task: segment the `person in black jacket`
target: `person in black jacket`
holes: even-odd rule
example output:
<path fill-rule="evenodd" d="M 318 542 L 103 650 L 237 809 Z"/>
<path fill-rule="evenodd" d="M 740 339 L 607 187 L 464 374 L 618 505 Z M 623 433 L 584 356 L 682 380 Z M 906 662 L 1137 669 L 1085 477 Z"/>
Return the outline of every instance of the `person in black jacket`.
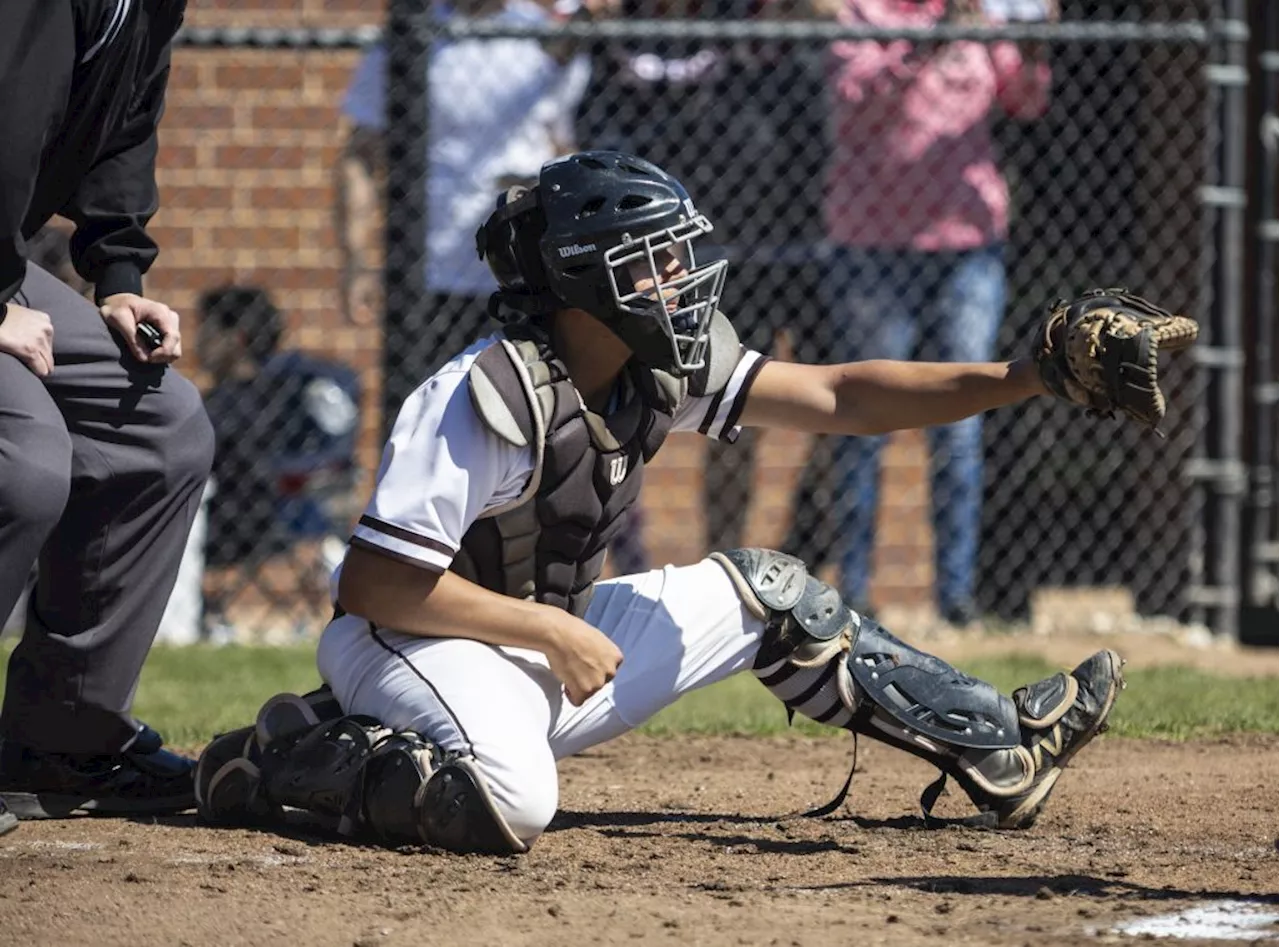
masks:
<path fill-rule="evenodd" d="M 191 761 L 163 749 L 160 736 L 129 713 L 137 681 L 174 583 L 184 546 L 212 460 L 213 434 L 196 387 L 166 367 L 182 354 L 179 318 L 166 304 L 142 296 L 142 277 L 158 253 L 145 227 L 158 205 L 154 164 L 173 36 L 183 19 L 183 0 L 6 0 L 0 15 L 0 141 L 0 438 L 0 615 L 10 613 L 34 562 L 39 562 L 23 637 L 9 660 L 0 728 L 0 798 L 18 818 L 56 817 L 86 811 L 109 814 L 178 811 L 193 804 Z M 76 225 L 70 248 L 77 273 L 94 286 L 94 304 L 29 259 L 25 243 L 55 214 Z"/>

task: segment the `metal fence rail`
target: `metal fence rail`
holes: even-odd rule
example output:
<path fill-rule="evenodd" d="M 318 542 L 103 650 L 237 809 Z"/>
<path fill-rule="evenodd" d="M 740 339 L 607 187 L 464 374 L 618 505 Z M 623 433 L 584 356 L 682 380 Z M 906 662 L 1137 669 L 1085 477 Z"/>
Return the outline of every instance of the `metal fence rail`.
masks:
<path fill-rule="evenodd" d="M 402 10 L 392 9 L 400 29 L 422 36 L 445 38 L 511 38 L 597 40 L 663 39 L 729 41 L 750 39 L 774 41 L 907 40 L 921 41 L 992 40 L 1022 41 L 1185 44 L 1206 45 L 1215 33 L 1239 38 L 1241 33 L 1229 24 L 1192 21 L 1171 23 L 1110 21 L 1094 23 L 1006 24 L 998 26 L 965 26 L 957 24 L 897 28 L 843 25 L 827 22 L 657 20 L 647 19 L 572 21 L 553 23 L 498 24 L 461 16 L 446 20 L 412 5 Z M 385 39 L 391 31 L 376 27 L 334 28 L 245 27 L 185 27 L 175 40 L 178 46 L 198 48 L 262 48 L 314 50 L 369 47 Z"/>

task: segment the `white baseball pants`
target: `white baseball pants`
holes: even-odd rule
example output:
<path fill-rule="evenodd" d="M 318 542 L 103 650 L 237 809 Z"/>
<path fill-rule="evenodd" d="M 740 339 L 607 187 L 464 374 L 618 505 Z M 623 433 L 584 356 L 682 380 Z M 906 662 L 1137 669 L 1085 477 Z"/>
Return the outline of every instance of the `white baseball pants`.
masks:
<path fill-rule="evenodd" d="M 568 703 L 543 654 L 523 649 L 494 647 L 467 639 L 414 637 L 386 629 L 371 630 L 367 622 L 351 615 L 331 621 L 319 641 L 318 669 L 347 713 L 371 715 L 394 729 L 412 730 L 448 750 L 458 750 L 474 756 L 502 814 L 516 835 L 529 844 L 542 833 L 559 805 L 556 761 L 616 737 L 639 725 L 684 694 L 750 667 L 762 638 L 763 622 L 747 612 L 724 569 L 709 559 L 693 565 L 667 568 L 600 582 L 585 619 L 617 644 L 624 656 L 617 678 L 578 708 Z"/>

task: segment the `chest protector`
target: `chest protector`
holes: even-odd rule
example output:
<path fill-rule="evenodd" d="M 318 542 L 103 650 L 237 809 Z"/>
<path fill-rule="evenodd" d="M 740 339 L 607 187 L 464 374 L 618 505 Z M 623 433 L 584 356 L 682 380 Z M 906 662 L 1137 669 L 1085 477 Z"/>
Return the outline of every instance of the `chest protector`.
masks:
<path fill-rule="evenodd" d="M 639 497 L 644 467 L 666 439 L 683 398 L 719 390 L 726 384 L 740 356 L 737 335 L 723 314 L 714 314 L 710 350 L 705 371 L 687 380 L 646 368 L 633 359 L 625 368 L 613 411 L 603 416 L 587 409 L 545 334 L 527 325 L 507 326 L 504 338 L 481 353 L 468 373 L 469 393 L 477 414 L 495 435 L 533 452 L 534 468 L 520 497 L 483 513 L 466 532 L 450 569 L 492 591 L 563 608 L 580 617 L 586 612 L 611 539 L 623 528 L 623 515 Z"/>

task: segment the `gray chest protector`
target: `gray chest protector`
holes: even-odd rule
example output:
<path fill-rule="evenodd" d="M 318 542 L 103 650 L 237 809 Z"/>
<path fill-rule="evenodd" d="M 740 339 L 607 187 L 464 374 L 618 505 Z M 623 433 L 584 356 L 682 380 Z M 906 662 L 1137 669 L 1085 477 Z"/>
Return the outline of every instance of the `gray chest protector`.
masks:
<path fill-rule="evenodd" d="M 470 396 L 477 414 L 494 434 L 533 453 L 534 468 L 520 497 L 482 514 L 466 533 L 450 569 L 492 591 L 559 607 L 581 617 L 586 612 L 611 539 L 623 526 L 623 515 L 639 497 L 644 464 L 653 457 L 670 432 L 676 410 L 685 396 L 718 390 L 726 384 L 739 357 L 738 339 L 727 319 L 717 312 L 713 325 L 711 354 L 705 374 L 685 381 L 630 361 L 625 368 L 617 409 L 605 417 L 587 409 L 545 334 L 527 325 L 508 326 L 503 340 L 480 353 L 469 373 Z"/>

